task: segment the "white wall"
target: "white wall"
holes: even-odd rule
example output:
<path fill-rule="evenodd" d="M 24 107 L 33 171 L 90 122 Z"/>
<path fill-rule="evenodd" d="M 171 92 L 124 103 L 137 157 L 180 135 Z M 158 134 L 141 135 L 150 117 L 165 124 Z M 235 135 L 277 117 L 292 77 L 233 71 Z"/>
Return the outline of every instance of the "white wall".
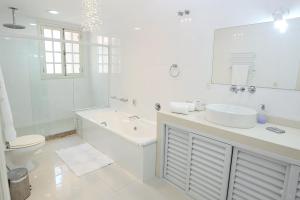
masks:
<path fill-rule="evenodd" d="M 106 28 L 121 39 L 122 67 L 122 73 L 111 75 L 111 96 L 126 97 L 137 100 L 137 107 L 133 106 L 129 103 L 120 103 L 111 99 L 111 104 L 123 110 L 139 114 L 154 121 L 155 117 L 154 104 L 157 102 L 161 103 L 164 109 L 168 109 L 168 102 L 173 100 L 180 101 L 199 99 L 207 103 L 229 103 L 245 105 L 255 108 L 260 104 L 266 104 L 268 112 L 271 115 L 300 120 L 300 91 L 294 91 L 267 89 L 259 88 L 253 96 L 247 93 L 241 94 L 234 94 L 229 91 L 229 86 L 215 85 L 210 85 L 212 69 L 212 59 L 213 35 L 216 28 L 260 22 L 270 20 L 273 11 L 283 5 L 289 7 L 293 16 L 297 15 L 300 7 L 299 2 L 278 0 L 270 1 L 266 0 L 228 1 L 205 1 L 168 1 L 155 1 L 139 3 L 131 2 L 130 6 L 139 10 L 139 15 L 135 21 L 125 22 L 120 19 L 113 22 L 111 26 Z M 177 9 L 191 9 L 193 21 L 185 24 L 180 23 L 176 15 Z M 170 65 L 175 63 L 179 65 L 182 72 L 179 78 L 173 79 L 168 76 L 168 72 Z M 143 30 L 137 31 L 133 30 L 133 26 L 140 26 Z"/>

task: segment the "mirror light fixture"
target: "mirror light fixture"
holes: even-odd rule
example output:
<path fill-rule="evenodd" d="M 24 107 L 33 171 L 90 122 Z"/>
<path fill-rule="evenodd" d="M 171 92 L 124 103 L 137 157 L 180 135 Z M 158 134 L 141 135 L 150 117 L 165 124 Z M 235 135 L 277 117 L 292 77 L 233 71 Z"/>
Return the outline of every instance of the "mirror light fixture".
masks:
<path fill-rule="evenodd" d="M 88 32 L 94 32 L 98 31 L 100 26 L 102 23 L 99 16 L 99 7 L 98 0 L 82 0 L 82 9 L 81 13 L 82 17 L 82 21 L 81 26 L 82 26 L 82 30 Z"/>
<path fill-rule="evenodd" d="M 287 9 L 281 8 L 277 10 L 273 13 L 274 25 L 274 26 L 280 33 L 284 33 L 286 32 L 288 28 L 288 24 L 286 20 L 286 16 L 289 14 L 289 10 Z"/>

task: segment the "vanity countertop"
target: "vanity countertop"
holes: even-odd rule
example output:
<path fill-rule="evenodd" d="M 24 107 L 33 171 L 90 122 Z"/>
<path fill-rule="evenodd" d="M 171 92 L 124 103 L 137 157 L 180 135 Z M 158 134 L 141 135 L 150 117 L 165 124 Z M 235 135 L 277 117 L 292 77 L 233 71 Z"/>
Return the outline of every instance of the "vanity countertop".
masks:
<path fill-rule="evenodd" d="M 209 122 L 205 118 L 205 112 L 192 112 L 191 114 L 187 115 L 176 114 L 162 111 L 157 113 L 158 135 L 158 139 L 160 136 L 161 128 L 163 124 L 168 124 L 190 129 L 207 136 L 211 136 L 212 138 L 221 139 L 226 142 L 234 146 L 246 146 L 258 150 L 262 150 L 292 159 L 300 162 L 300 129 L 293 128 L 275 124 L 268 123 L 266 124 L 257 124 L 254 128 L 248 129 L 232 128 L 219 125 Z M 265 129 L 268 127 L 276 127 L 282 129 L 287 132 L 283 134 L 276 134 Z"/>

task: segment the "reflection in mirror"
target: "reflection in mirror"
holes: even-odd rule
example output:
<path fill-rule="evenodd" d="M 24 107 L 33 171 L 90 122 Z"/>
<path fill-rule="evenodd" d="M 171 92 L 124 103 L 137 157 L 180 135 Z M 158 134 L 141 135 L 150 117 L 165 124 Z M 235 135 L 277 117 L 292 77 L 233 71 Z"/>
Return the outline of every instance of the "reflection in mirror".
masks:
<path fill-rule="evenodd" d="M 299 38 L 300 34 L 300 18 L 287 20 L 288 26 L 286 31 L 280 31 L 275 27 L 273 22 L 264 23 L 249 25 L 219 29 L 215 31 L 214 46 L 213 68 L 212 83 L 219 84 L 242 85 L 254 85 L 258 87 L 274 88 L 296 90 L 300 90 L 300 42 Z"/>

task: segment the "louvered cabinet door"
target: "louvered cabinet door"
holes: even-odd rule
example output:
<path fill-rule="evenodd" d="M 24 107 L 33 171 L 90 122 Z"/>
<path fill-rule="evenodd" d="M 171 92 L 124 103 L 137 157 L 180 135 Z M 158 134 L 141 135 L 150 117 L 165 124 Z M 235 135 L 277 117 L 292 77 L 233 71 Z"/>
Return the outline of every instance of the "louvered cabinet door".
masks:
<path fill-rule="evenodd" d="M 230 183 L 228 196 L 228 200 L 285 200 L 286 191 L 288 180 L 290 168 L 289 164 L 271 158 L 256 154 L 236 148 L 235 147 L 232 161 Z"/>
<path fill-rule="evenodd" d="M 300 167 L 298 166 L 292 165 L 289 180 L 287 196 L 287 200 L 300 200 Z"/>
<path fill-rule="evenodd" d="M 190 164 L 187 187 L 187 193 L 195 199 L 200 200 L 226 200 L 229 178 L 231 159 L 232 152 L 232 148 L 230 145 L 204 137 L 198 135 L 192 134 L 190 139 L 191 145 L 191 151 Z"/>
<path fill-rule="evenodd" d="M 181 189 L 185 191 L 186 190 L 187 174 L 188 165 L 189 149 L 189 133 L 183 130 L 167 126 L 165 136 L 165 148 L 164 171 L 164 178 Z"/>
<path fill-rule="evenodd" d="M 296 178 L 297 176 L 296 185 L 295 196 L 294 200 L 300 200 L 300 169 L 298 166 L 297 171 L 298 172 Z"/>

